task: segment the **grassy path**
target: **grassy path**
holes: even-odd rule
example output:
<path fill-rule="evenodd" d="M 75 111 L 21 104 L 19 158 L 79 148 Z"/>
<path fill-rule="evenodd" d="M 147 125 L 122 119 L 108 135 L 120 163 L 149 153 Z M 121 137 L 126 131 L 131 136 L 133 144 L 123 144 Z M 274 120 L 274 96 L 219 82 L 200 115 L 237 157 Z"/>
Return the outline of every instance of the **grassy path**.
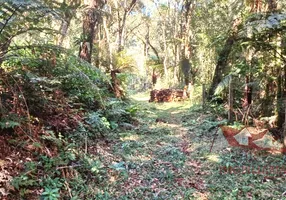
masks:
<path fill-rule="evenodd" d="M 139 120 L 139 127 L 119 133 L 119 137 L 108 144 L 98 144 L 96 148 L 109 169 L 107 173 L 108 180 L 102 184 L 102 188 L 98 193 L 96 199 L 188 199 L 283 199 L 282 193 L 286 190 L 285 174 L 279 172 L 271 174 L 270 173 L 258 174 L 245 171 L 243 167 L 247 166 L 256 168 L 271 165 L 283 167 L 284 163 L 284 156 L 275 156 L 262 153 L 239 149 L 224 148 L 219 146 L 211 153 L 209 152 L 214 132 L 213 125 L 217 119 L 210 113 L 194 107 L 190 110 L 190 102 L 155 104 L 147 102 L 148 98 L 138 95 L 133 98 L 140 110 L 137 116 Z M 228 173 L 221 170 L 229 166 L 239 171 Z"/>

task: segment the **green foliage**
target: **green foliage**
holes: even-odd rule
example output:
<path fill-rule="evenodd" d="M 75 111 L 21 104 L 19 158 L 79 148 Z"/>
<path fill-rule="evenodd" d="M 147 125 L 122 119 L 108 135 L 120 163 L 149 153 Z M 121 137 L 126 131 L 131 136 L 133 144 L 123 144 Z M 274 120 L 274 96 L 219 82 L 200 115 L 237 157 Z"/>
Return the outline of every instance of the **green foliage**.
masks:
<path fill-rule="evenodd" d="M 133 116 L 135 116 L 137 111 L 138 111 L 138 107 L 136 106 L 130 105 L 126 100 L 126 102 L 116 99 L 109 99 L 108 103 L 105 110 L 102 110 L 103 115 L 108 119 L 108 121 L 113 123 L 113 125 L 115 124 L 119 124 L 120 122 L 124 122 L 129 123 L 133 121 Z"/>
<path fill-rule="evenodd" d="M 62 187 L 64 183 L 64 179 L 58 177 L 54 178 L 51 178 L 50 176 L 46 176 L 48 177 L 44 179 L 40 182 L 40 186 L 44 187 L 45 188 L 60 188 L 58 189 L 62 188 Z"/>
<path fill-rule="evenodd" d="M 235 129 L 240 130 L 244 127 L 246 126 L 238 122 L 234 122 L 232 126 L 229 126 Z"/>
<path fill-rule="evenodd" d="M 122 71 L 126 71 L 124 70 L 130 71 L 134 71 L 136 69 L 135 66 L 135 62 L 132 56 L 128 55 L 126 51 L 122 51 L 120 52 L 115 54 L 114 57 L 114 66 L 115 64 L 116 68 L 121 70 Z"/>
<path fill-rule="evenodd" d="M 225 76 L 223 80 L 219 83 L 215 90 L 215 95 L 220 95 L 222 92 L 223 91 L 227 88 L 229 87 L 229 82 L 230 84 L 231 79 L 233 79 L 233 75 L 230 74 L 230 75 Z"/>
<path fill-rule="evenodd" d="M 131 154 L 135 152 L 137 150 L 145 146 L 143 145 L 145 144 L 141 144 L 143 143 L 136 141 L 130 140 L 128 141 L 124 141 L 121 145 L 121 149 L 123 150 L 124 154 Z"/>
<path fill-rule="evenodd" d="M 8 128 L 14 128 L 21 125 L 20 124 L 20 123 L 13 121 L 6 121 L 6 119 L 3 123 L 1 120 L 0 125 L 1 129 Z"/>
<path fill-rule="evenodd" d="M 182 167 L 184 164 L 186 160 L 186 155 L 179 149 L 173 146 L 167 146 L 157 150 L 159 151 L 157 153 L 157 154 L 162 160 L 171 162 L 177 167 Z"/>
<path fill-rule="evenodd" d="M 111 195 L 106 191 L 98 193 L 97 193 L 94 198 L 100 200 L 107 200 L 111 199 Z"/>
<path fill-rule="evenodd" d="M 117 171 L 122 171 L 126 170 L 126 165 L 125 167 L 126 163 L 124 162 L 120 162 L 118 163 L 114 163 L 114 164 L 110 166 L 110 168 L 115 169 Z"/>
<path fill-rule="evenodd" d="M 81 196 L 83 191 L 87 194 L 88 190 L 86 181 L 87 177 L 93 176 L 92 181 L 97 183 L 102 182 L 105 178 L 106 169 L 102 162 L 97 158 L 85 155 L 80 155 L 72 145 L 65 147 L 67 149 L 62 149 L 58 156 L 52 157 L 45 156 L 39 155 L 39 162 L 30 162 L 26 163 L 25 168 L 25 172 L 21 175 L 13 179 L 12 184 L 16 189 L 24 192 L 26 188 L 35 187 L 40 187 L 45 189 L 41 195 L 41 199 L 59 199 L 63 197 L 60 193 L 62 190 L 64 196 L 63 187 L 65 184 L 69 184 L 69 186 L 73 192 L 73 197 Z M 62 178 L 62 172 L 58 169 L 62 169 L 60 168 L 74 171 L 78 175 L 74 176 Z"/>
<path fill-rule="evenodd" d="M 39 185 L 37 184 L 37 180 L 36 180 L 32 177 L 24 174 L 19 176 L 14 177 L 11 184 L 18 190 L 21 188 L 26 188 L 34 186 L 35 186 Z"/>
<path fill-rule="evenodd" d="M 101 99 L 102 95 L 108 95 L 108 83 L 109 85 L 108 77 L 97 68 L 71 54 L 60 47 L 44 43 L 36 46 L 31 45 L 24 51 L 16 52 L 18 53 L 17 57 L 10 57 L 10 59 L 5 62 L 5 66 L 14 71 L 10 72 L 18 76 L 20 74 L 31 84 L 39 90 L 52 91 L 56 89 L 60 89 L 67 93 L 74 101 L 82 102 L 91 107 L 94 107 L 96 100 L 98 105 L 103 103 Z M 22 68 L 23 64 L 26 68 Z M 31 53 L 36 50 L 36 53 Z"/>
<path fill-rule="evenodd" d="M 126 110 L 129 114 L 130 113 L 131 116 L 134 117 L 135 117 L 137 112 L 138 112 L 139 108 L 137 105 L 132 105 L 128 107 L 127 106 Z"/>
<path fill-rule="evenodd" d="M 103 177 L 102 176 L 105 172 L 105 168 L 101 161 L 97 159 L 95 159 L 85 156 L 84 159 L 85 167 L 91 171 L 89 172 L 91 172 L 95 175 L 97 175 L 97 177 L 100 181 Z"/>
<path fill-rule="evenodd" d="M 60 198 L 59 189 L 60 188 L 52 188 L 46 187 L 44 191 L 41 196 L 41 199 L 46 200 L 58 200 Z"/>
<path fill-rule="evenodd" d="M 106 133 L 110 130 L 110 124 L 107 119 L 107 118 L 103 116 L 98 112 L 92 112 L 94 113 L 89 113 L 85 119 L 85 121 L 89 126 L 89 128 L 90 132 L 97 133 L 105 134 Z"/>
<path fill-rule="evenodd" d="M 52 131 L 46 131 L 46 134 L 41 136 L 41 139 L 45 141 L 45 142 L 49 142 L 56 146 L 61 147 L 62 147 L 65 141 L 64 142 L 63 137 L 60 133 L 59 136 L 60 137 L 56 137 L 55 133 Z"/>
<path fill-rule="evenodd" d="M 274 177 L 279 175 L 280 171 L 270 170 L 272 165 L 276 166 L 276 168 L 281 169 L 281 162 L 282 157 L 278 156 L 278 157 L 267 155 L 260 156 L 250 151 L 238 149 L 233 149 L 230 151 L 225 152 L 220 155 L 220 161 L 218 164 L 217 169 L 212 175 L 208 177 L 208 189 L 213 192 L 210 197 L 215 199 L 228 198 L 246 198 L 250 194 L 256 198 L 260 198 L 262 194 L 266 198 L 272 198 L 273 196 L 280 195 L 279 192 L 274 191 L 268 188 L 276 187 L 278 191 L 282 191 L 279 186 L 277 188 L 277 184 L 280 185 L 282 183 L 277 183 L 270 181 L 268 181 L 261 183 L 260 179 L 266 176 L 264 175 Z M 275 186 L 269 186 L 275 183 Z M 267 169 L 269 170 L 262 170 Z"/>
<path fill-rule="evenodd" d="M 67 90 L 75 99 L 76 97 L 80 100 L 86 103 L 91 106 L 97 102 L 103 105 L 102 96 L 109 96 L 108 86 L 109 84 L 108 77 L 98 69 L 88 63 L 77 58 L 73 56 L 69 56 L 67 59 L 67 64 L 66 68 L 61 69 L 64 90 Z"/>
<path fill-rule="evenodd" d="M 265 34 L 269 32 L 274 32 L 277 30 L 285 29 L 286 27 L 286 14 L 277 12 L 277 13 L 264 14 L 260 13 L 250 15 L 247 19 L 245 25 L 247 28 L 247 33 L 243 33 L 249 37 L 254 37 L 254 35 Z"/>

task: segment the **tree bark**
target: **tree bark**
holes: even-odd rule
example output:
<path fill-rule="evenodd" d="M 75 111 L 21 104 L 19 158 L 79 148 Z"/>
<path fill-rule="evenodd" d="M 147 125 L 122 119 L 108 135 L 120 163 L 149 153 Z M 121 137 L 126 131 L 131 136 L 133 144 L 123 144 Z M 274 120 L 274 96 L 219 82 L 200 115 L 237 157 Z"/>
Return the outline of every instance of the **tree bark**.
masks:
<path fill-rule="evenodd" d="M 252 102 L 252 86 L 249 85 L 250 82 L 252 82 L 252 74 L 250 70 L 249 69 L 247 74 L 246 72 L 245 79 L 244 95 L 242 107 L 244 108 L 248 108 Z M 254 52 L 252 48 L 248 48 L 246 52 L 246 54 L 245 58 L 248 65 L 248 67 L 252 68 L 252 64 Z"/>
<path fill-rule="evenodd" d="M 6 54 L 8 51 L 11 41 L 12 40 L 6 39 L 8 40 L 0 40 L 1 44 L 0 43 L 0 72 L 4 70 L 2 68 L 1 70 L 1 66 L 4 60 L 4 58 Z"/>
<path fill-rule="evenodd" d="M 111 73 L 111 80 L 112 86 L 112 90 L 116 98 L 120 98 L 124 96 L 124 91 L 121 89 L 120 84 L 121 86 L 120 81 L 117 77 L 117 73 L 121 73 L 120 72 L 119 70 L 113 70 L 109 73 Z"/>
<path fill-rule="evenodd" d="M 164 60 L 163 60 L 164 74 L 167 81 L 168 78 L 168 56 L 169 58 L 168 49 L 167 39 L 166 30 L 166 20 L 164 20 L 163 29 L 163 36 L 164 52 Z"/>
<path fill-rule="evenodd" d="M 127 2 L 127 0 L 125 0 L 123 8 L 124 8 L 124 12 L 122 17 L 121 19 L 120 12 L 118 2 L 116 2 L 117 15 L 118 19 L 118 33 L 117 44 L 118 42 L 117 52 L 119 52 L 123 50 L 124 48 L 124 44 L 125 30 L 127 17 L 133 9 L 135 6 L 137 2 L 137 0 L 132 0 L 128 7 L 126 6 Z"/>
<path fill-rule="evenodd" d="M 232 48 L 237 38 L 238 27 L 241 23 L 241 20 L 239 19 L 235 19 L 233 25 L 231 32 L 231 33 L 227 39 L 222 50 L 219 54 L 217 63 L 216 65 L 214 74 L 211 86 L 209 90 L 209 95 L 210 97 L 214 95 L 215 90 L 218 84 L 221 82 L 225 72 L 228 62 L 228 58 L 232 50 Z"/>
<path fill-rule="evenodd" d="M 105 3 L 105 1 L 99 0 L 89 0 L 88 8 L 84 14 L 83 19 L 83 40 L 80 45 L 79 56 L 81 58 L 85 60 L 90 63 L 91 63 L 92 54 L 93 46 L 93 42 L 95 34 L 97 31 L 100 20 L 101 15 L 100 17 L 99 11 Z"/>
<path fill-rule="evenodd" d="M 103 28 L 104 26 L 106 41 L 108 46 L 107 50 L 108 48 L 109 63 L 109 67 L 108 71 L 112 71 L 113 69 L 113 60 L 112 47 L 111 43 L 109 30 L 107 26 L 107 20 L 105 17 L 103 20 Z"/>
<path fill-rule="evenodd" d="M 58 42 L 58 45 L 61 46 L 63 45 L 63 42 L 67 35 L 69 27 L 70 27 L 70 23 L 74 15 L 73 15 L 76 10 L 81 4 L 80 0 L 69 0 L 68 3 L 65 1 L 61 4 L 63 5 L 61 6 L 65 8 L 65 12 L 63 13 L 64 17 L 64 22 L 63 20 L 61 24 L 60 31 L 61 35 Z"/>
<path fill-rule="evenodd" d="M 232 77 L 230 77 L 229 86 L 229 97 L 228 102 L 229 106 L 228 117 L 228 122 L 231 123 L 233 122 L 233 104 L 234 100 L 233 89 Z"/>
<path fill-rule="evenodd" d="M 283 124 L 285 121 L 285 106 L 286 88 L 286 63 L 282 61 L 282 65 L 280 69 L 279 65 L 277 69 L 278 71 L 277 84 L 277 127 L 279 128 L 283 128 Z M 281 42 L 281 53 L 282 55 L 286 55 L 286 49 L 285 44 L 286 46 L 286 38 L 282 38 L 284 37 L 282 35 Z"/>

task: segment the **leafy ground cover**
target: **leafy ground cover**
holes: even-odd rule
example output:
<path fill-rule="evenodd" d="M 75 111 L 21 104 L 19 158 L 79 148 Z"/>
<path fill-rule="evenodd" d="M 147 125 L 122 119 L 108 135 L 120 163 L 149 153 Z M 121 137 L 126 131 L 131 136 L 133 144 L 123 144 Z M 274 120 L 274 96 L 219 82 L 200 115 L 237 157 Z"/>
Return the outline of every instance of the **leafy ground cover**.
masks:
<path fill-rule="evenodd" d="M 18 191 L 19 195 L 14 195 L 12 199 L 66 199 L 97 199 L 101 200 L 118 199 L 234 199 L 285 199 L 285 176 L 286 172 L 285 163 L 286 157 L 282 155 L 274 155 L 266 152 L 230 147 L 219 137 L 214 141 L 217 131 L 217 124 L 224 119 L 216 115 L 214 110 L 204 109 L 199 106 L 191 106 L 189 101 L 173 103 L 149 103 L 146 94 L 139 94 L 132 97 L 131 106 L 126 109 L 136 117 L 136 125 L 117 121 L 118 127 L 105 134 L 105 138 L 83 141 L 75 141 L 65 144 L 65 140 L 61 138 L 45 138 L 60 150 L 58 155 L 52 157 L 41 155 L 35 160 L 29 160 L 28 151 L 21 150 L 21 156 L 27 156 L 18 159 L 19 155 L 10 155 L 11 158 L 22 160 L 22 164 L 18 162 L 19 169 L 14 169 L 17 173 L 4 176 L 5 172 L 4 168 L 5 164 L 0 162 L 2 169 L 2 179 L 9 179 L 13 182 L 10 186 L 11 191 Z M 85 145 L 79 145 L 82 149 L 75 146 L 80 143 Z"/>
<path fill-rule="evenodd" d="M 149 104 L 144 96 L 138 95 L 133 97 L 138 107 L 143 109 L 137 114 L 141 125 L 136 129 L 120 133 L 119 138 L 109 149 L 107 153 L 103 151 L 101 156 L 112 157 L 104 160 L 106 166 L 109 166 L 109 173 L 110 183 L 103 188 L 98 194 L 97 199 L 282 199 L 286 189 L 285 184 L 285 157 L 281 155 L 272 155 L 265 152 L 222 146 L 213 147 L 214 151 L 210 152 L 214 135 L 216 131 L 216 123 L 219 119 L 210 112 L 204 111 L 198 106 L 190 107 L 190 101 L 177 103 Z"/>

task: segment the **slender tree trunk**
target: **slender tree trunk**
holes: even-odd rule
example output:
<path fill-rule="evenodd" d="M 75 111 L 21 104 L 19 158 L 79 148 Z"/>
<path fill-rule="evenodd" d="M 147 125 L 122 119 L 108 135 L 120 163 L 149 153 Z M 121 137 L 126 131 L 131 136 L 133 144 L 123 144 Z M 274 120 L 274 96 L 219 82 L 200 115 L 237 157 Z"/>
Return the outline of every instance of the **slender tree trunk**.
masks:
<path fill-rule="evenodd" d="M 277 113 L 277 127 L 279 128 L 283 128 L 283 124 L 285 120 L 285 116 L 283 103 L 284 103 L 283 99 L 284 95 L 283 92 L 283 88 L 282 77 L 280 69 L 278 69 L 278 74 L 279 72 L 277 79 L 277 103 L 276 107 Z"/>
<path fill-rule="evenodd" d="M 79 6 L 81 5 L 81 1 L 79 0 L 68 0 L 68 3 L 64 0 L 62 4 L 62 6 L 66 8 L 66 11 L 62 14 L 64 14 L 64 21 L 62 21 L 60 29 L 60 33 L 61 33 L 60 37 L 58 41 L 58 45 L 61 46 L 63 45 L 63 42 L 67 35 L 68 31 L 68 30 L 70 26 L 71 21 L 74 16 L 74 13 Z"/>
<path fill-rule="evenodd" d="M 127 17 L 134 8 L 137 2 L 137 0 L 132 0 L 128 7 L 127 5 L 127 1 L 125 0 L 124 3 L 124 7 L 123 5 L 124 12 L 122 17 L 121 19 L 120 12 L 118 2 L 116 2 L 115 6 L 117 10 L 118 25 L 118 29 L 117 44 L 118 42 L 117 52 L 119 52 L 123 50 L 124 48 L 124 43 L 125 33 L 126 23 Z"/>
<path fill-rule="evenodd" d="M 63 42 L 67 35 L 70 24 L 70 22 L 72 18 L 70 17 L 65 19 L 67 20 L 63 22 L 62 22 L 60 30 L 61 34 L 58 44 L 59 46 L 63 46 Z"/>
<path fill-rule="evenodd" d="M 252 102 L 252 86 L 249 85 L 250 82 L 252 82 L 252 74 L 250 71 L 249 73 L 245 75 L 245 81 L 244 94 L 243 103 L 242 107 L 244 108 L 248 108 Z M 246 52 L 246 61 L 249 67 L 252 68 L 252 61 L 254 52 L 253 49 L 249 48 Z"/>
<path fill-rule="evenodd" d="M 165 78 L 168 79 L 168 55 L 169 57 L 168 52 L 168 46 L 167 42 L 166 27 L 167 29 L 166 24 L 166 20 L 164 20 L 163 29 L 163 34 L 164 50 L 164 59 L 163 63 L 164 71 Z"/>
<path fill-rule="evenodd" d="M 286 82 L 285 78 L 286 68 L 286 63 L 282 61 L 281 66 L 277 66 L 277 109 L 277 127 L 279 128 L 283 128 L 283 124 L 285 121 L 285 107 L 284 102 L 285 104 L 286 90 Z M 285 49 L 286 42 L 286 38 L 280 38 L 281 42 L 280 47 L 281 48 L 280 52 L 283 56 L 284 55 L 286 54 L 286 47 Z M 283 77 L 284 75 L 284 79 Z"/>
<path fill-rule="evenodd" d="M 4 69 L 1 69 L 1 66 L 4 60 L 4 57 L 8 51 L 11 41 L 10 40 L 2 41 L 0 40 L 1 41 L 0 48 L 0 72 Z"/>
<path fill-rule="evenodd" d="M 112 71 L 113 69 L 113 65 L 112 48 L 110 39 L 110 35 L 109 30 L 107 26 L 107 21 L 106 16 L 103 20 L 103 26 L 105 31 L 105 35 L 106 39 L 108 52 L 109 60 L 109 71 Z"/>
<path fill-rule="evenodd" d="M 228 102 L 229 106 L 228 117 L 228 122 L 231 123 L 233 122 L 233 104 L 234 100 L 233 89 L 232 77 L 230 77 L 229 86 L 229 95 L 228 99 L 229 97 Z"/>

